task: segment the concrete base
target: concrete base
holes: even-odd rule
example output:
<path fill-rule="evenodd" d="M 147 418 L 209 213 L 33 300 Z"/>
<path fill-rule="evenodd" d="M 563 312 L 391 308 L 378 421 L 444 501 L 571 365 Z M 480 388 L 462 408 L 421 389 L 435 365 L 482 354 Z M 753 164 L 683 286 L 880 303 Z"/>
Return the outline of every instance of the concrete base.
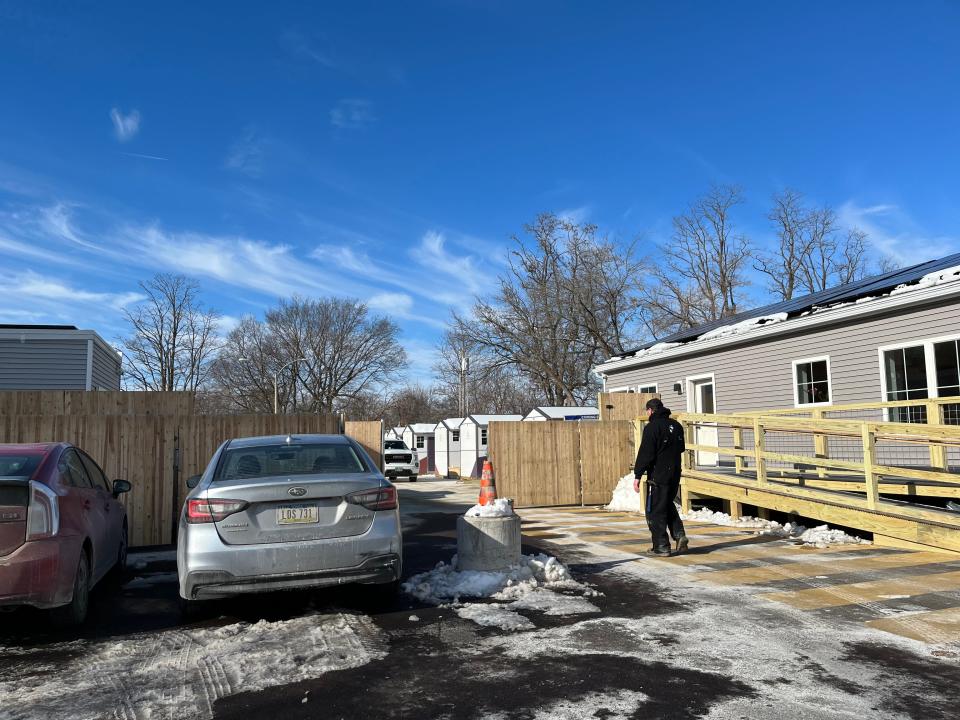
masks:
<path fill-rule="evenodd" d="M 474 517 L 460 516 L 457 522 L 458 570 L 494 571 L 503 570 L 519 562 L 521 554 L 521 520 L 519 516 L 514 515 L 506 517 Z"/>

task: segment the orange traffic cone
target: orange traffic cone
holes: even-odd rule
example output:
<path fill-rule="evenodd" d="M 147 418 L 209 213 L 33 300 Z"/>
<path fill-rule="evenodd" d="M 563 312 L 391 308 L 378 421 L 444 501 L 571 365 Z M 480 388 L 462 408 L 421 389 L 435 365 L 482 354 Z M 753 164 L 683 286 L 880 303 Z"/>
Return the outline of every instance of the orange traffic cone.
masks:
<path fill-rule="evenodd" d="M 480 487 L 479 504 L 483 506 L 493 502 L 497 497 L 494 475 L 491 462 L 487 459 L 484 463 L 481 478 Z"/>

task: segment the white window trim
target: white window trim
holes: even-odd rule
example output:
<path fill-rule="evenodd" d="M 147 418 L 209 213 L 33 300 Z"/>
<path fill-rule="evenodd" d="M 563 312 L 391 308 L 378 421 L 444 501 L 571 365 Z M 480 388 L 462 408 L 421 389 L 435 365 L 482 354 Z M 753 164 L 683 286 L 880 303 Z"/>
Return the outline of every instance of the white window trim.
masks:
<path fill-rule="evenodd" d="M 792 361 L 792 381 L 794 404 L 794 408 L 824 407 L 833 405 L 832 372 L 830 357 L 829 355 L 825 355 L 799 359 Z M 820 361 L 826 361 L 827 367 L 827 372 L 828 394 L 830 399 L 828 402 L 806 403 L 800 403 L 799 398 L 797 374 L 797 366 L 801 364 L 817 362 Z"/>
<path fill-rule="evenodd" d="M 695 399 L 693 391 L 694 383 L 699 381 L 710 380 L 713 386 L 714 406 L 714 414 L 718 413 L 717 386 L 715 378 L 715 373 L 710 373 L 706 374 L 689 376 L 684 379 L 685 389 L 687 397 L 687 411 L 691 413 L 695 413 Z"/>
<path fill-rule="evenodd" d="M 658 387 L 658 383 L 638 383 L 635 387 L 635 391 L 639 394 L 641 391 L 641 387 L 653 387 L 653 393 L 659 393 Z"/>
<path fill-rule="evenodd" d="M 934 399 L 940 397 L 937 383 L 935 358 L 933 350 L 933 346 L 938 343 L 960 340 L 960 334 L 954 334 L 931 338 L 919 339 L 878 347 L 878 359 L 881 387 L 881 400 L 887 402 L 887 382 L 883 358 L 885 352 L 909 347 L 920 346 L 924 347 L 924 353 L 927 382 L 928 399 Z"/>

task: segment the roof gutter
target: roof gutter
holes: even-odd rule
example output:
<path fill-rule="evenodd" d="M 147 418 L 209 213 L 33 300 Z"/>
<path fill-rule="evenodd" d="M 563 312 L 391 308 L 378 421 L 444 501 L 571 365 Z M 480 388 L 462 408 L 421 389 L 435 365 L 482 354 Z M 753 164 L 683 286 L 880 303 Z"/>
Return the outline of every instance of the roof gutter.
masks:
<path fill-rule="evenodd" d="M 666 360 L 754 342 L 808 328 L 814 328 L 840 323 L 848 319 L 879 314 L 895 309 L 925 304 L 933 300 L 960 295 L 960 281 L 919 289 L 894 295 L 883 296 L 861 304 L 852 303 L 833 309 L 823 309 L 806 316 L 802 315 L 779 323 L 758 326 L 756 330 L 745 334 L 709 340 L 693 340 L 678 346 L 650 356 L 630 357 L 606 362 L 596 366 L 593 371 L 604 379 L 607 373 L 633 368 L 659 364 Z"/>

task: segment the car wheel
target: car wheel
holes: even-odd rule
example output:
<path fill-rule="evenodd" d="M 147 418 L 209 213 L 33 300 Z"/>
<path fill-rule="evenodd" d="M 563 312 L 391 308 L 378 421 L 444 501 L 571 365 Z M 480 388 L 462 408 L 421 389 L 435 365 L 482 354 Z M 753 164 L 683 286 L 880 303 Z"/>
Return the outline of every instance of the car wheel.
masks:
<path fill-rule="evenodd" d="M 55 609 L 51 613 L 53 621 L 60 626 L 69 627 L 81 624 L 86 619 L 89 603 L 90 577 L 89 559 L 86 552 L 82 551 L 75 576 L 71 603 Z"/>
<path fill-rule="evenodd" d="M 418 476 L 414 475 L 412 476 L 410 476 L 409 481 L 412 482 L 416 482 L 418 478 Z"/>

